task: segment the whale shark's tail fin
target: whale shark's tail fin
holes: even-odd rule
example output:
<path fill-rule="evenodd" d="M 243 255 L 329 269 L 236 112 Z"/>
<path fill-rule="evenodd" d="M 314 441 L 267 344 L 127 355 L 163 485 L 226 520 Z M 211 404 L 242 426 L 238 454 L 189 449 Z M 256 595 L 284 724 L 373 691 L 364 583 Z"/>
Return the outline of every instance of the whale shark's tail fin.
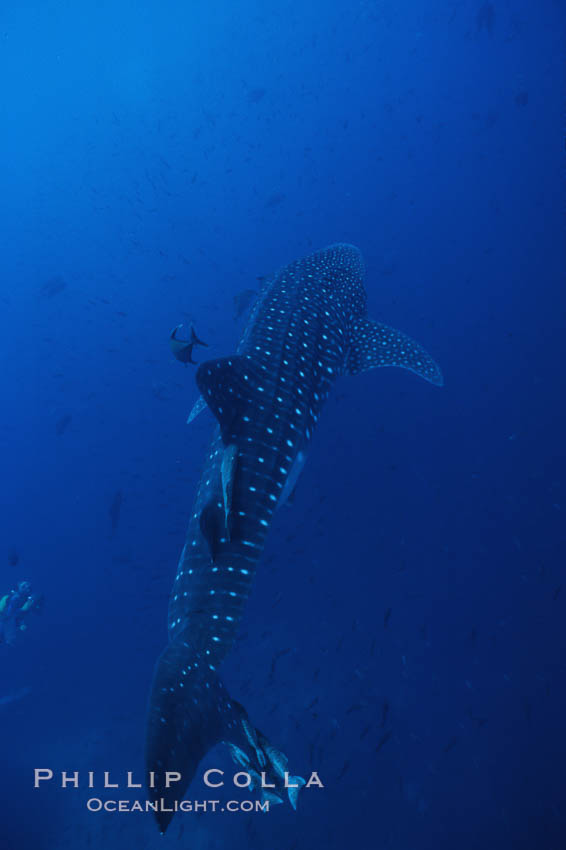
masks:
<path fill-rule="evenodd" d="M 234 759 L 250 776 L 250 789 L 261 789 L 263 800 L 282 803 L 286 789 L 295 808 L 298 791 L 305 781 L 300 777 L 290 777 L 289 786 L 285 783 L 287 758 L 268 743 L 267 739 L 252 725 L 244 708 L 230 697 L 206 655 L 195 650 L 181 632 L 166 648 L 158 660 L 150 700 L 146 744 L 146 762 L 149 798 L 156 804 L 155 816 L 161 833 L 165 832 L 173 816 L 176 802 L 181 801 L 196 772 L 199 763 L 209 750 L 219 742 L 226 742 Z"/>
<path fill-rule="evenodd" d="M 346 362 L 346 373 L 355 374 L 374 368 L 386 366 L 398 366 L 414 372 L 428 381 L 439 386 L 443 386 L 443 377 L 440 368 L 422 346 L 405 334 L 393 328 L 369 319 L 357 319 L 352 327 L 350 337 L 350 347 Z"/>

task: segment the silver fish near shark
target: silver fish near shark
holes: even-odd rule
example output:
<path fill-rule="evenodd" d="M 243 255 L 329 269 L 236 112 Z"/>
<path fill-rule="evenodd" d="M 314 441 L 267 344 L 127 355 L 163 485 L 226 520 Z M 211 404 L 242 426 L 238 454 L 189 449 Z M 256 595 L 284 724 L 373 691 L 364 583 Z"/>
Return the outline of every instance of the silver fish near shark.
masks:
<path fill-rule="evenodd" d="M 395 366 L 413 371 L 436 386 L 444 383 L 439 367 L 420 345 L 400 332 L 367 318 L 364 267 L 360 251 L 352 245 L 336 244 L 289 264 L 264 282 L 235 355 L 201 363 L 195 376 L 202 397 L 217 421 L 196 496 L 169 603 L 168 642 L 155 668 L 147 725 L 146 766 L 158 779 L 148 790 L 151 800 L 163 799 L 169 811 L 156 811 L 159 828 L 164 833 L 173 815 L 172 804 L 183 797 L 204 755 L 219 742 L 225 742 L 237 763 L 244 766 L 254 781 L 261 775 L 270 787 L 268 799 L 282 800 L 287 790 L 285 756 L 274 748 L 250 720 L 245 709 L 228 694 L 219 675 L 220 666 L 233 645 L 275 509 L 291 490 L 305 461 L 313 431 L 334 381 L 341 375 L 356 374 L 376 367 Z M 169 789 L 158 778 L 168 771 L 181 773 L 182 780 Z M 294 791 L 288 792 L 293 806 L 304 779 L 293 777 Z M 196 404 L 194 416 L 203 405 Z"/>

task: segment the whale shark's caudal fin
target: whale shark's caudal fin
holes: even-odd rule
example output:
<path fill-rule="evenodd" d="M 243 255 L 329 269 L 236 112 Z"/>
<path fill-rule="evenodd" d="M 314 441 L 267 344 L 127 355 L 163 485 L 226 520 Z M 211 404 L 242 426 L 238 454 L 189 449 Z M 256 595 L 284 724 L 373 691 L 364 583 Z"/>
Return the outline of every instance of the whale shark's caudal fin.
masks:
<path fill-rule="evenodd" d="M 146 744 L 146 767 L 148 774 L 148 796 L 156 805 L 155 815 L 160 831 L 165 832 L 174 814 L 175 803 L 181 800 L 194 776 L 200 761 L 212 747 L 221 742 L 227 743 L 234 759 L 250 776 L 250 789 L 258 789 L 269 784 L 271 802 L 282 802 L 286 789 L 295 808 L 298 790 L 305 783 L 301 777 L 295 777 L 288 790 L 285 781 L 286 758 L 268 743 L 267 739 L 252 725 L 244 708 L 230 697 L 206 655 L 191 647 L 183 631 L 169 643 L 157 663 L 151 695 Z M 180 774 L 179 781 L 171 780 L 171 774 Z M 168 788 L 167 772 L 170 779 Z"/>
<path fill-rule="evenodd" d="M 350 348 L 346 361 L 346 373 L 357 374 L 373 368 L 388 366 L 398 366 L 414 372 L 426 380 L 438 386 L 443 386 L 443 377 L 439 366 L 421 346 L 407 335 L 383 324 L 367 319 L 357 319 L 351 330 Z"/>

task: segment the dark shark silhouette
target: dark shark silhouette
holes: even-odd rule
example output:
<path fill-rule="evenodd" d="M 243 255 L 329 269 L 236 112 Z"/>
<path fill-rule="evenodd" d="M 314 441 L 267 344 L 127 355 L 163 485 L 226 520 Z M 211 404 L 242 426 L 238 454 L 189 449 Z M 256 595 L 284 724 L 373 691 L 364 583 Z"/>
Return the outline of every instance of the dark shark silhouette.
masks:
<path fill-rule="evenodd" d="M 363 259 L 358 248 L 338 243 L 287 266 L 265 281 L 235 355 L 201 363 L 195 376 L 202 396 L 218 421 L 201 478 L 169 605 L 169 642 L 158 661 L 155 672 L 148 717 L 146 767 L 155 774 L 154 788 L 148 788 L 150 797 L 171 809 L 184 795 L 201 759 L 217 742 L 227 742 L 236 762 L 252 777 L 252 787 L 260 788 L 260 775 L 274 787 L 263 795 L 279 803 L 287 790 L 293 806 L 304 779 L 292 776 L 285 785 L 286 758 L 253 726 L 244 708 L 229 696 L 219 676 L 219 667 L 234 643 L 255 571 L 274 512 L 295 483 L 322 408 L 336 377 L 382 366 L 397 366 L 411 370 L 437 386 L 443 383 L 441 372 L 429 355 L 409 337 L 367 317 Z M 161 831 L 165 832 L 174 812 L 160 810 L 155 813 Z M 182 773 L 182 780 L 167 789 L 164 779 L 165 771 Z"/>

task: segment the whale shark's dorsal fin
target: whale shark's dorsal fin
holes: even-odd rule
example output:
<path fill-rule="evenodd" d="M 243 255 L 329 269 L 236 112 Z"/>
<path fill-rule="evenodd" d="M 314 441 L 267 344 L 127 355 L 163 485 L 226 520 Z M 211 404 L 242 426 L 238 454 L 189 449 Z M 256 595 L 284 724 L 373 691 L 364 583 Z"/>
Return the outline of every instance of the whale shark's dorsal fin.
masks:
<path fill-rule="evenodd" d="M 351 328 L 350 347 L 346 358 L 345 371 L 349 374 L 357 374 L 373 368 L 388 366 L 398 366 L 414 372 L 426 380 L 438 386 L 443 386 L 443 377 L 439 366 L 419 344 L 404 333 L 383 324 L 367 319 L 357 319 Z"/>
<path fill-rule="evenodd" d="M 219 422 L 223 441 L 226 446 L 230 444 L 234 426 L 243 416 L 252 403 L 262 409 L 261 397 L 264 391 L 257 367 L 249 357 L 234 355 L 230 357 L 207 361 L 200 365 L 196 374 L 197 385 L 204 399 Z"/>

